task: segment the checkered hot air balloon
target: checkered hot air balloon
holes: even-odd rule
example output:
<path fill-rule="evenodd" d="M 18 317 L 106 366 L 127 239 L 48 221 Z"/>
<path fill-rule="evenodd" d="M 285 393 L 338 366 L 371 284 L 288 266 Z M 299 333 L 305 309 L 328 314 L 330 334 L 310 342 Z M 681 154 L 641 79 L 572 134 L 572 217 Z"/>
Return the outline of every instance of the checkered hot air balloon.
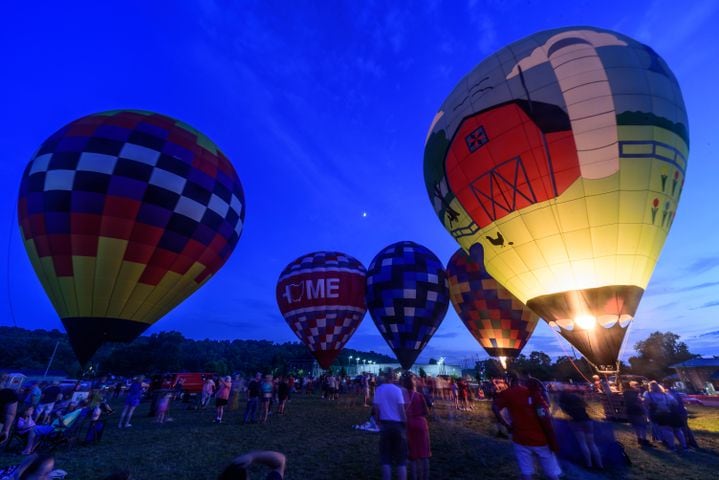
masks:
<path fill-rule="evenodd" d="M 366 269 L 358 260 L 344 253 L 321 251 L 301 256 L 289 264 L 281 273 L 276 288 L 276 299 L 280 310 L 291 329 L 308 348 L 323 369 L 328 369 L 359 326 L 366 312 L 365 295 Z"/>
<path fill-rule="evenodd" d="M 459 248 L 448 262 L 447 271 L 451 301 L 459 317 L 469 331 L 490 356 L 497 357 L 504 360 L 517 357 L 531 336 L 538 322 L 539 318 L 535 313 L 499 284 L 487 271 L 480 259 L 472 258 Z"/>
<path fill-rule="evenodd" d="M 85 363 L 104 341 L 131 341 L 201 286 L 227 261 L 241 234 L 245 212 L 243 188 L 232 164 L 211 140 L 191 127 L 171 118 L 151 112 L 122 110 L 93 114 L 73 121 L 56 132 L 41 145 L 24 171 L 19 192 L 18 215 L 25 247 L 39 279 L 65 326 L 72 346 L 81 363 Z"/>
<path fill-rule="evenodd" d="M 410 241 L 403 241 L 391 245 L 383 249 L 371 262 L 367 276 L 367 305 L 375 324 L 404 369 L 409 369 L 436 331 L 445 316 L 449 302 L 449 293 L 446 273 L 440 260 L 426 247 Z"/>

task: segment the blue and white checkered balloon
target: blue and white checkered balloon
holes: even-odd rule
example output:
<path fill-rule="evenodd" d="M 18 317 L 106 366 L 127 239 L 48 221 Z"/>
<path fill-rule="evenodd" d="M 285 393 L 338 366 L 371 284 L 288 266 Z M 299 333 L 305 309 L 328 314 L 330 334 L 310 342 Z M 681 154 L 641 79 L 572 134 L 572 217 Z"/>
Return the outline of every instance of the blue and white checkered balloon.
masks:
<path fill-rule="evenodd" d="M 426 247 L 410 241 L 403 241 L 391 245 L 383 249 L 372 261 L 368 270 L 366 291 L 368 308 L 372 317 L 380 332 L 391 348 L 404 369 L 409 369 L 436 331 L 445 316 L 449 303 L 449 294 L 447 277 L 442 262 Z"/>

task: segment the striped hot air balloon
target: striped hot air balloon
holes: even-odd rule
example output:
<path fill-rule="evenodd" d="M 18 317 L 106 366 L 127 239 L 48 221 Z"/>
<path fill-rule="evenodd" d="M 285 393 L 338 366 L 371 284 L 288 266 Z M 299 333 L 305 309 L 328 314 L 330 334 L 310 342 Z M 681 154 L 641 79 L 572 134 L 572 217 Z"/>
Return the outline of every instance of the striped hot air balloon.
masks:
<path fill-rule="evenodd" d="M 328 369 L 359 326 L 366 312 L 365 297 L 365 286 L 366 270 L 358 260 L 344 253 L 321 251 L 301 256 L 289 264 L 281 273 L 276 288 L 276 299 L 280 310 L 291 329 L 308 348 L 323 369 Z"/>
<path fill-rule="evenodd" d="M 188 125 L 163 115 L 142 111 L 119 110 L 93 114 L 69 123 L 49 137 L 34 155 L 24 171 L 19 192 L 18 215 L 25 247 L 39 279 L 66 328 L 72 346 L 81 363 L 85 363 L 104 341 L 131 341 L 201 286 L 227 261 L 241 234 L 245 212 L 243 188 L 231 163 L 212 141 Z"/>

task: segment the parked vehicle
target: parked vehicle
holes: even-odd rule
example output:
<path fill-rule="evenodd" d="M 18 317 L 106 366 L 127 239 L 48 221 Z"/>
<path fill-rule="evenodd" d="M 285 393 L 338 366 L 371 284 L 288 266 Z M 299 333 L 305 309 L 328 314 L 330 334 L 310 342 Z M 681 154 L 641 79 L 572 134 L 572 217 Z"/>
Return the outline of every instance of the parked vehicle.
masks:
<path fill-rule="evenodd" d="M 162 388 L 169 389 L 174 388 L 178 382 L 182 381 L 182 386 L 183 392 L 192 395 L 201 393 L 205 379 L 217 376 L 213 373 L 187 372 L 182 372 L 180 373 L 172 373 L 165 375 L 162 384 Z"/>

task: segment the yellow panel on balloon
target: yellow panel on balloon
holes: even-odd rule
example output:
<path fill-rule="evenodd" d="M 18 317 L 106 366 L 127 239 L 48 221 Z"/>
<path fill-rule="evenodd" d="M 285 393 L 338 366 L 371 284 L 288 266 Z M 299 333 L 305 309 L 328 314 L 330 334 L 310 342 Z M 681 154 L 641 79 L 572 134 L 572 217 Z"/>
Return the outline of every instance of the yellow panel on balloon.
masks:
<path fill-rule="evenodd" d="M 97 263 L 98 261 L 98 272 L 103 272 L 95 277 L 94 292 L 95 300 L 93 306 L 93 316 L 106 316 L 111 302 L 118 275 L 123 263 L 123 259 L 128 242 L 124 240 L 105 237 L 99 237 L 98 242 Z"/>
<path fill-rule="evenodd" d="M 113 318 L 131 318 L 122 316 L 128 314 L 129 310 L 125 310 L 128 300 L 132 294 L 146 266 L 147 265 L 134 262 L 123 261 L 117 276 L 114 292 L 107 308 L 107 316 Z"/>
<path fill-rule="evenodd" d="M 77 294 L 77 306 L 78 304 L 77 316 L 97 316 L 93 312 L 94 279 L 96 270 L 96 257 L 80 256 L 77 255 L 72 257 L 74 277 L 67 277 L 73 280 L 75 290 Z"/>
<path fill-rule="evenodd" d="M 91 311 L 91 304 L 79 304 L 78 302 L 74 279 L 73 277 L 59 277 L 57 279 L 63 298 L 65 298 L 67 304 L 69 316 L 89 316 L 89 312 Z"/>

